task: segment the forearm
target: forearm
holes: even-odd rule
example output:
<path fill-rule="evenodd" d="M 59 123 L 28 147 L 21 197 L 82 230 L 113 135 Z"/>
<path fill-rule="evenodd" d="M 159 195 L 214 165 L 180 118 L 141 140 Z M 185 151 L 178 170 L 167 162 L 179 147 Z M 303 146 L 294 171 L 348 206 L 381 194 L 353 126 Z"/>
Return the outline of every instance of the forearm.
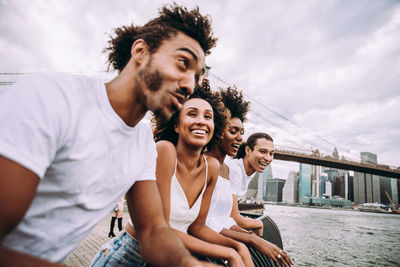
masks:
<path fill-rule="evenodd" d="M 189 233 L 194 236 L 204 241 L 223 246 L 232 248 L 236 250 L 240 249 L 239 248 L 239 243 L 236 241 L 232 239 L 217 233 L 205 225 L 191 225 L 188 230 Z"/>
<path fill-rule="evenodd" d="M 35 266 L 46 267 L 50 267 L 65 266 L 60 264 L 56 263 L 49 262 L 42 259 L 37 258 L 30 255 L 19 252 L 0 246 L 0 266 L 4 267 L 25 266 L 30 266 L 35 267 Z"/>
<path fill-rule="evenodd" d="M 245 229 L 250 229 L 252 230 L 257 229 L 261 229 L 260 233 L 261 231 L 262 233 L 263 224 L 261 220 L 257 219 L 248 218 L 241 215 L 239 210 L 238 207 L 237 196 L 234 194 L 232 195 L 233 201 L 231 216 L 238 226 Z"/>
<path fill-rule="evenodd" d="M 254 245 L 254 238 L 256 237 L 254 233 L 252 232 L 241 229 L 242 228 L 237 227 L 238 229 L 239 231 L 228 229 L 223 229 L 220 233 L 226 237 L 230 238 L 243 243 L 251 245 Z M 243 230 L 241 232 L 239 229 Z"/>
<path fill-rule="evenodd" d="M 170 228 L 166 227 L 161 227 L 154 229 L 150 232 L 145 234 L 138 237 L 140 244 L 140 250 L 142 257 L 146 262 L 150 263 L 155 266 L 189 266 L 194 259 L 181 241 L 177 236 Z"/>
<path fill-rule="evenodd" d="M 229 230 L 235 231 L 238 232 L 247 233 L 245 234 L 253 233 L 250 231 L 240 227 L 237 225 L 232 225 Z"/>
<path fill-rule="evenodd" d="M 203 256 L 214 258 L 219 258 L 228 259 L 232 258 L 235 251 L 231 248 L 224 246 L 207 242 L 196 237 L 182 232 L 175 229 L 176 234 L 181 240 L 185 246 L 190 252 Z"/>
<path fill-rule="evenodd" d="M 246 229 L 255 229 L 262 228 L 263 226 L 262 222 L 260 220 L 256 219 L 248 218 L 241 215 L 239 215 L 234 218 L 234 219 L 239 227 Z"/>
<path fill-rule="evenodd" d="M 228 247 L 233 250 L 239 254 L 245 266 L 251 267 L 254 266 L 249 252 L 246 246 L 242 243 L 235 240 L 231 238 L 227 237 L 215 232 L 208 227 L 202 224 L 196 227 L 192 224 L 189 228 L 190 232 L 194 234 L 200 238 L 209 242 L 217 244 L 226 247 Z"/>

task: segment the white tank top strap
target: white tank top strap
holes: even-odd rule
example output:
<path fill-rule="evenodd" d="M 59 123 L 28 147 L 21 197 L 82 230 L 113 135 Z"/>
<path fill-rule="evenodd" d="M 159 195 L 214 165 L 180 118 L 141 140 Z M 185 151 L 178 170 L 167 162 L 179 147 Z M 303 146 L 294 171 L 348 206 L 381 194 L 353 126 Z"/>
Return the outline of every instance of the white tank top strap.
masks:
<path fill-rule="evenodd" d="M 205 168 L 206 172 L 205 179 L 205 183 L 202 191 L 204 191 L 207 185 L 208 171 L 208 165 L 206 157 L 204 154 L 202 154 L 205 161 Z"/>
<path fill-rule="evenodd" d="M 174 170 L 173 175 L 177 175 L 176 174 L 177 167 L 178 159 L 176 159 L 175 166 Z"/>

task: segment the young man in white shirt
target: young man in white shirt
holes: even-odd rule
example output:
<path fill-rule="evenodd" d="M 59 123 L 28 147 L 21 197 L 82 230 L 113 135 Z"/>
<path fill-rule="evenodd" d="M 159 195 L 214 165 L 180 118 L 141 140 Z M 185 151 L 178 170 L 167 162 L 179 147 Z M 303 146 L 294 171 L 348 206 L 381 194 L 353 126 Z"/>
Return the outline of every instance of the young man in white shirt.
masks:
<path fill-rule="evenodd" d="M 272 137 L 265 133 L 259 132 L 260 133 L 255 133 L 248 137 L 247 141 L 241 145 L 235 159 L 227 158 L 225 162 L 229 169 L 229 175 L 234 201 L 232 212 L 232 217 L 240 227 L 247 229 L 251 229 L 261 237 L 263 233 L 263 224 L 261 220 L 257 219 L 247 218 L 241 215 L 240 214 L 238 209 L 237 198 L 243 196 L 246 192 L 249 183 L 254 176 L 256 171 L 263 172 L 268 165 L 272 162 L 274 155 L 274 145 Z"/>
<path fill-rule="evenodd" d="M 140 254 L 144 261 L 156 266 L 186 266 L 201 265 L 184 247 L 168 226 L 163 216 L 160 198 L 155 181 L 155 168 L 156 152 L 150 128 L 140 122 L 148 110 L 163 118 L 167 119 L 180 108 L 187 95 L 191 94 L 205 67 L 204 57 L 215 44 L 209 20 L 196 9 L 190 11 L 175 4 L 160 10 L 160 15 L 143 26 L 130 26 L 118 28 L 109 43 L 109 63 L 120 73 L 115 79 L 104 84 L 98 80 L 86 77 L 67 75 L 33 75 L 17 83 L 3 93 L 0 98 L 0 195 L 2 219 L 0 223 L 0 266 L 58 266 L 89 233 L 98 222 L 107 215 L 121 196 L 126 193 L 127 203 L 140 245 Z"/>

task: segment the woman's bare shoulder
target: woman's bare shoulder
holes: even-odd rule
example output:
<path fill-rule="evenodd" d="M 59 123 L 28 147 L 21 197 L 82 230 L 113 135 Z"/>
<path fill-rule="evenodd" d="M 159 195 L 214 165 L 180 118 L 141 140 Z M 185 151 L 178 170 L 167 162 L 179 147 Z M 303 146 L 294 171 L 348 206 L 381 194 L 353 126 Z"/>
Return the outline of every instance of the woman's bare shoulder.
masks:
<path fill-rule="evenodd" d="M 220 166 L 220 164 L 218 160 L 214 157 L 206 154 L 205 156 L 206 156 L 207 161 L 208 165 L 213 166 L 215 166 L 219 168 Z"/>
<path fill-rule="evenodd" d="M 176 157 L 176 148 L 173 143 L 170 142 L 165 140 L 161 140 L 156 143 L 156 147 L 158 154 L 164 154 L 175 155 Z"/>
<path fill-rule="evenodd" d="M 207 160 L 209 173 L 211 177 L 213 177 L 217 178 L 219 174 L 220 166 L 220 165 L 219 161 L 215 158 L 211 156 L 207 156 L 206 154 L 206 158 Z"/>

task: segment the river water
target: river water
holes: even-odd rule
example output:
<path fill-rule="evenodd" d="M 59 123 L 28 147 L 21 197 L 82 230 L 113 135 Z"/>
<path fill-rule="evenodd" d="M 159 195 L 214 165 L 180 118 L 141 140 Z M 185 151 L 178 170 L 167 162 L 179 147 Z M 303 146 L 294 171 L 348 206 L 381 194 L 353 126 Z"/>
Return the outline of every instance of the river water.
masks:
<path fill-rule="evenodd" d="M 335 209 L 325 209 L 271 205 L 266 205 L 265 213 L 269 215 L 279 227 L 282 236 L 284 249 L 294 262 L 294 266 L 400 266 L 400 215 L 363 212 Z"/>

